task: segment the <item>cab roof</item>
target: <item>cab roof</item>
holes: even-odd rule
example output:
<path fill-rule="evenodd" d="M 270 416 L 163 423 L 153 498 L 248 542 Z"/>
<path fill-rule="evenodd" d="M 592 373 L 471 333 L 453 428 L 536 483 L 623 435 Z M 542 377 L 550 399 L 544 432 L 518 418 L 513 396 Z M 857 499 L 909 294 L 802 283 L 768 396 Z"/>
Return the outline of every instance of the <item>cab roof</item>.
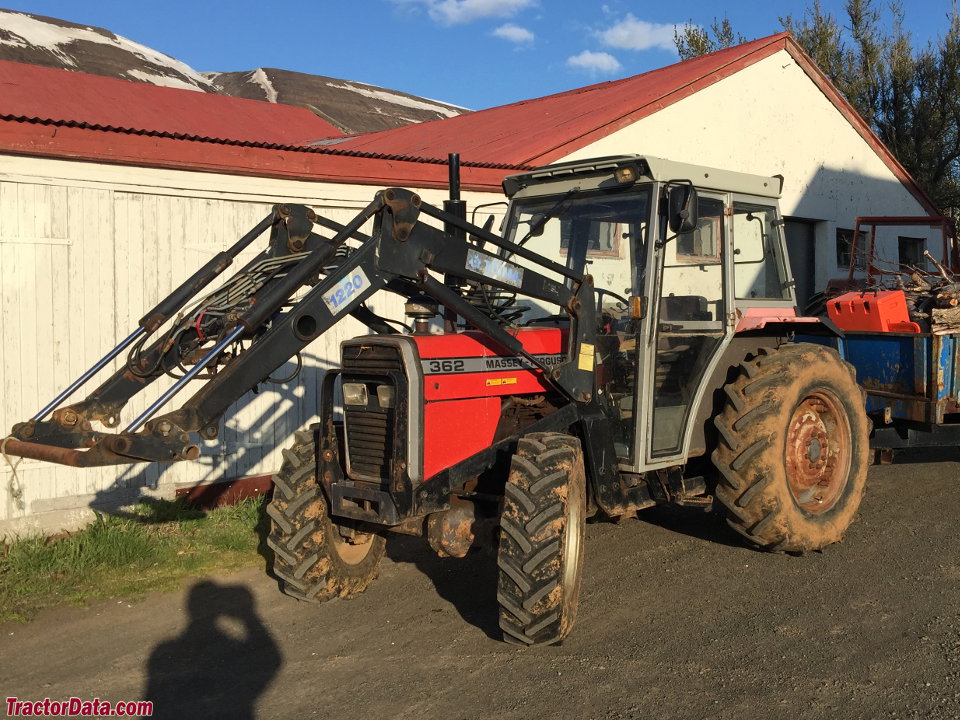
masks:
<path fill-rule="evenodd" d="M 661 182 L 688 181 L 698 188 L 776 198 L 780 197 L 783 181 L 782 176 L 762 176 L 673 161 L 649 155 L 618 155 L 555 164 L 524 173 L 510 175 L 503 180 L 504 193 L 511 197 L 518 193 L 524 196 L 542 194 L 548 184 L 550 193 L 561 192 L 577 187 L 584 189 L 597 189 L 610 188 L 627 184 L 614 176 L 620 168 L 635 168 L 635 181 L 650 180 Z"/>

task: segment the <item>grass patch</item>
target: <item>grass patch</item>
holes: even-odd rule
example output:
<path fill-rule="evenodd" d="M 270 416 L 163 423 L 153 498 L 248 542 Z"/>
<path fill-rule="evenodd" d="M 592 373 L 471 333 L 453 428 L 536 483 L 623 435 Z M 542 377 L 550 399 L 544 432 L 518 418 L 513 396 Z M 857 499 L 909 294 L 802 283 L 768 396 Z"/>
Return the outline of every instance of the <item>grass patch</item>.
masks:
<path fill-rule="evenodd" d="M 95 522 L 79 532 L 62 537 L 21 539 L 0 547 L 0 621 L 26 621 L 43 608 L 66 604 L 82 606 L 99 599 L 140 597 L 152 591 L 175 589 L 186 578 L 218 572 L 226 572 L 263 563 L 258 551 L 264 526 L 263 497 L 206 512 L 199 511 L 181 502 L 159 501 L 139 504 L 126 516 L 98 515 Z"/>

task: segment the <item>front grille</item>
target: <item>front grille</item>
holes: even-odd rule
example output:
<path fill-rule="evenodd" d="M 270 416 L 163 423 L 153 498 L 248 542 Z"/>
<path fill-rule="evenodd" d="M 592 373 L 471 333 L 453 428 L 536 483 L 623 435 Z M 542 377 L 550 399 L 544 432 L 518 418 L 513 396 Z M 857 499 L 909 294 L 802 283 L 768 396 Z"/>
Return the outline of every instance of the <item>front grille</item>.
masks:
<path fill-rule="evenodd" d="M 347 443 L 350 461 L 350 475 L 358 479 L 387 479 L 391 477 L 390 461 L 393 453 L 394 410 L 384 412 L 372 411 L 368 408 L 347 408 L 345 412 Z M 372 402 L 376 402 L 375 395 Z"/>
<path fill-rule="evenodd" d="M 402 361 L 397 347 L 358 343 L 344 346 L 342 352 L 342 366 L 345 374 L 350 374 L 352 370 L 365 373 L 386 375 L 390 373 L 402 373 Z"/>
<path fill-rule="evenodd" d="M 344 406 L 347 453 L 349 460 L 349 476 L 356 480 L 388 481 L 392 476 L 393 464 L 397 458 L 397 446 L 402 447 L 404 443 L 395 443 L 397 430 L 396 417 L 402 398 L 403 382 L 402 361 L 397 348 L 383 345 L 367 345 L 360 343 L 343 346 L 342 361 L 344 382 L 364 382 L 368 391 L 368 402 L 366 406 Z M 395 397 L 393 408 L 380 408 L 376 387 L 386 385 L 394 387 Z"/>

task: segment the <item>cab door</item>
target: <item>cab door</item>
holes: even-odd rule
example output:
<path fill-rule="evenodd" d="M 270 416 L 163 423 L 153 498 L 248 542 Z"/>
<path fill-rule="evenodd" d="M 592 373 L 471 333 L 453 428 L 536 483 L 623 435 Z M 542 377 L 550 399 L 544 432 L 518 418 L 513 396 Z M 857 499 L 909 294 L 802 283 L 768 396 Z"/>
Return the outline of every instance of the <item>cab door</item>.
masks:
<path fill-rule="evenodd" d="M 660 228 L 662 241 L 653 259 L 657 274 L 651 298 L 652 326 L 647 340 L 645 388 L 642 397 L 645 433 L 638 439 L 644 444 L 645 470 L 683 462 L 693 414 L 703 394 L 703 385 L 732 330 L 727 320 L 730 305 L 728 273 L 722 261 L 728 247 L 727 196 L 701 192 L 698 199 L 699 218 L 697 228 L 669 239 L 665 226 Z"/>

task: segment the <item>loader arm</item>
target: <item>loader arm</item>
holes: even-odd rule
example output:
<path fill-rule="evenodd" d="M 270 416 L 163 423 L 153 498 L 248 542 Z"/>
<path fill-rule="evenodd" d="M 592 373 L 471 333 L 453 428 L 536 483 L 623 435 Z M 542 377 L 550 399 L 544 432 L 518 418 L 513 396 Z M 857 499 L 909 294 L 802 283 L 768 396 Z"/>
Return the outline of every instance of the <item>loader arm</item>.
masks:
<path fill-rule="evenodd" d="M 383 289 L 406 297 L 425 293 L 487 335 L 496 344 L 530 362 L 550 384 L 574 403 L 590 403 L 593 388 L 594 298 L 592 279 L 424 202 L 409 190 L 393 188 L 378 192 L 373 201 L 345 225 L 317 216 L 309 207 L 280 205 L 225 253 L 220 253 L 143 317 L 137 329 L 29 421 L 15 425 L 4 447 L 7 454 L 84 467 L 136 462 L 196 459 L 200 451 L 192 432 L 210 440 L 217 437 L 219 419 L 235 401 L 262 382 L 348 314 L 380 332 L 390 328 L 363 303 Z M 434 274 L 466 279 L 558 305 L 571 319 L 566 361 L 550 368 L 526 350 L 511 330 L 476 308 Z M 119 433 L 94 430 L 94 421 L 108 428 L 118 427 L 121 412 L 131 398 L 165 374 L 180 374 L 176 382 Z M 235 257 L 268 229 L 272 230 L 268 246 L 216 291 L 197 301 L 197 294 L 228 268 Z M 63 402 L 124 350 L 128 362 L 84 399 L 61 408 Z M 480 249 L 488 243 L 564 278 L 561 282 Z M 188 384 L 203 383 L 178 409 L 159 414 Z M 359 240 L 361 246 L 345 256 L 336 257 L 349 239 Z M 445 223 L 444 231 L 420 221 L 421 212 Z M 359 229 L 373 217 L 375 230 L 367 237 Z M 334 233 L 329 239 L 312 232 L 314 224 Z M 147 345 L 148 339 L 166 325 L 170 328 Z"/>

